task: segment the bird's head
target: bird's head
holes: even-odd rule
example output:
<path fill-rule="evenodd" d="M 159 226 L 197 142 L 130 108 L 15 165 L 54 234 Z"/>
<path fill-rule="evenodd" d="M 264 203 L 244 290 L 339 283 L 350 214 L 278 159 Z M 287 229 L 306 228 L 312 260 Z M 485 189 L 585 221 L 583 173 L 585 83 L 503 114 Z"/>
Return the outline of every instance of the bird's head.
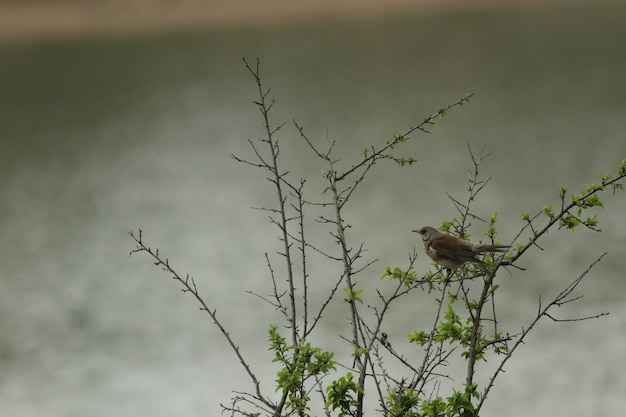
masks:
<path fill-rule="evenodd" d="M 412 231 L 421 235 L 423 241 L 430 241 L 442 233 L 440 232 L 434 228 L 429 226 L 426 226 L 419 229 L 412 230 Z"/>

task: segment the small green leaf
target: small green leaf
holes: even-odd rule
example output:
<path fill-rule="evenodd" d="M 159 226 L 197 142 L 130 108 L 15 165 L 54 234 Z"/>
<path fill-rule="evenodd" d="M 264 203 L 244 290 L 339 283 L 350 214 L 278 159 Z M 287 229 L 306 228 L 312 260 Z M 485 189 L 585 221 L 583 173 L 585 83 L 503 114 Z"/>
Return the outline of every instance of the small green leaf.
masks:
<path fill-rule="evenodd" d="M 555 217 L 553 210 L 553 204 L 549 204 L 551 205 L 546 205 L 540 206 L 540 208 L 544 213 L 547 216 L 552 219 L 553 218 Z"/>
<path fill-rule="evenodd" d="M 587 218 L 584 223 L 588 226 L 591 227 L 595 227 L 598 225 L 597 214 Z"/>
<path fill-rule="evenodd" d="M 394 160 L 398 165 L 403 167 L 406 165 L 412 165 L 415 161 L 415 159 L 411 157 L 407 158 L 394 158 Z"/>
<path fill-rule="evenodd" d="M 499 285 L 495 284 L 493 285 L 492 285 L 487 294 L 489 296 L 493 294 L 499 287 Z"/>
<path fill-rule="evenodd" d="M 413 333 L 406 336 L 408 338 L 410 343 L 415 343 L 421 346 L 424 346 L 430 339 L 430 334 L 424 331 L 417 331 Z"/>
<path fill-rule="evenodd" d="M 444 221 L 441 223 L 440 230 L 441 230 L 445 232 L 449 232 L 453 226 L 454 225 L 454 221 Z"/>
<path fill-rule="evenodd" d="M 575 228 L 580 225 L 580 220 L 576 217 L 569 213 L 566 213 L 559 222 L 560 226 L 575 231 Z"/>
<path fill-rule="evenodd" d="M 595 191 L 591 191 L 587 190 L 589 191 L 583 193 L 582 197 L 573 197 L 572 199 L 574 203 L 578 205 L 578 207 L 584 208 L 595 207 L 595 206 L 604 207 L 604 204 L 599 198 Z M 587 195 L 589 192 L 593 192 L 593 194 Z M 590 189 L 594 188 L 590 185 Z"/>
<path fill-rule="evenodd" d="M 356 289 L 350 290 L 350 288 L 345 287 L 347 288 L 343 288 L 344 290 L 347 294 L 347 296 L 344 300 L 344 302 L 349 303 L 355 301 L 362 303 L 363 303 L 363 301 L 358 295 L 362 293 L 364 289 Z"/>

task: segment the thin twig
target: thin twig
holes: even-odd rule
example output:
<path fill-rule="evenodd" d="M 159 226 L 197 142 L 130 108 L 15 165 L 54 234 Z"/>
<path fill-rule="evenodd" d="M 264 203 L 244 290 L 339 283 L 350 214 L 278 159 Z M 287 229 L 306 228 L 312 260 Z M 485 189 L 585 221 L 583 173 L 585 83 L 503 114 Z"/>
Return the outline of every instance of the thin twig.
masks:
<path fill-rule="evenodd" d="M 218 318 L 216 309 L 211 310 L 199 293 L 194 279 L 188 275 L 184 279 L 171 267 L 168 258 L 163 259 L 159 254 L 158 250 L 154 251 L 144 243 L 142 231 L 140 228 L 137 235 L 132 231 L 128 233 L 135 242 L 137 246 L 130 253 L 130 255 L 141 252 L 145 252 L 155 260 L 155 265 L 161 268 L 183 285 L 183 292 L 191 293 L 200 305 L 200 310 L 206 311 L 210 316 L 229 344 L 252 381 L 255 387 L 256 396 L 255 398 L 272 409 L 275 405 L 263 396 L 260 389 L 260 382 L 252 371 L 250 366 L 240 352 L 239 346 L 237 346 Z"/>

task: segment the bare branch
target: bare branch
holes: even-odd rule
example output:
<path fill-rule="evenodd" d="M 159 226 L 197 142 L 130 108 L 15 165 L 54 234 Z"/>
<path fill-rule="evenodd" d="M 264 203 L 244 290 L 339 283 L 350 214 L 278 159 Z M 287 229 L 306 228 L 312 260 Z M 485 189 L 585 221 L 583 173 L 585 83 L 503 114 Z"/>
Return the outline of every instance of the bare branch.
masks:
<path fill-rule="evenodd" d="M 489 382 L 484 390 L 477 407 L 479 411 L 494 384 L 495 380 L 500 373 L 503 372 L 504 366 L 509 360 L 520 345 L 524 343 L 526 337 L 539 321 L 544 317 L 550 318 L 554 321 L 581 321 L 601 317 L 609 313 L 602 313 L 577 319 L 557 320 L 552 317 L 548 312 L 555 306 L 557 306 L 577 288 L 580 283 L 588 274 L 593 267 L 603 259 L 607 252 L 604 252 L 595 260 L 576 278 L 572 281 L 547 305 L 543 307 L 540 299 L 538 305 L 538 313 L 534 320 L 523 329 L 516 341 L 502 360 L 490 379 Z"/>
<path fill-rule="evenodd" d="M 211 310 L 199 293 L 194 280 L 188 276 L 184 279 L 171 267 L 168 260 L 160 257 L 158 250 L 154 251 L 148 246 L 144 244 L 142 232 L 140 228 L 137 236 L 132 231 L 128 233 L 135 242 L 137 246 L 130 253 L 130 255 L 141 252 L 145 252 L 155 260 L 155 264 L 171 275 L 173 278 L 182 284 L 184 292 L 191 293 L 200 305 L 200 310 L 206 311 L 227 341 L 255 386 L 256 398 L 261 402 L 269 407 L 273 407 L 272 403 L 261 394 L 260 386 L 260 382 L 252 371 L 248 363 L 241 354 L 239 348 L 235 343 L 218 318 L 215 309 Z"/>

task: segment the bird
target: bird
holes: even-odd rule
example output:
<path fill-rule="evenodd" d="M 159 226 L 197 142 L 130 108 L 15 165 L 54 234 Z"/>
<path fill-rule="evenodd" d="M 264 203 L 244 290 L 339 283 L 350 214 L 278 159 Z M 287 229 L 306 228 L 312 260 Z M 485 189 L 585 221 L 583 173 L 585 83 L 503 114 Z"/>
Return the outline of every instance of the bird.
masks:
<path fill-rule="evenodd" d="M 483 261 L 477 258 L 477 255 L 488 252 L 506 252 L 510 246 L 502 245 L 491 245 L 469 242 L 442 232 L 430 226 L 426 226 L 412 231 L 421 235 L 423 240 L 425 253 L 436 263 L 447 269 L 449 275 L 456 269 L 467 262 L 471 262 L 486 265 Z"/>

